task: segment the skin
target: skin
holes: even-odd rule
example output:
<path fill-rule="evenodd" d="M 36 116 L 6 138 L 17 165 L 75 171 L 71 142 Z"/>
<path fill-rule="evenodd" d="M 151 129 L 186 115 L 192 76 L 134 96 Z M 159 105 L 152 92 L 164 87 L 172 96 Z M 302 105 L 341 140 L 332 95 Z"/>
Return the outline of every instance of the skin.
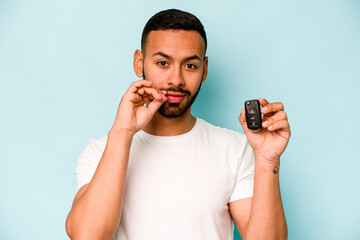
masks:
<path fill-rule="evenodd" d="M 242 238 L 247 240 L 252 239 L 287 239 L 287 227 L 281 198 L 279 182 L 279 174 L 273 172 L 275 168 L 280 168 L 280 157 L 287 145 L 291 134 L 287 116 L 284 110 L 284 106 L 281 102 L 270 103 L 265 99 L 259 97 L 259 101 L 262 107 L 261 112 L 264 114 L 262 128 L 259 132 L 253 132 L 247 128 L 245 113 L 245 109 L 242 109 L 239 120 L 249 143 L 253 149 L 255 154 L 255 163 L 254 186 L 253 197 L 239 200 L 229 203 L 229 209 L 233 219 Z"/>
<path fill-rule="evenodd" d="M 148 34 L 146 49 L 146 58 L 141 51 L 136 50 L 134 56 L 134 68 L 135 72 L 138 77 L 143 77 L 143 72 L 145 72 L 146 77 L 152 84 L 152 89 L 166 89 L 170 87 L 180 87 L 194 94 L 196 93 L 199 88 L 201 82 L 205 81 L 207 75 L 208 59 L 205 55 L 205 43 L 201 36 L 196 31 L 153 31 Z M 181 117 L 175 118 L 167 118 L 156 112 L 152 118 L 143 130 L 154 135 L 167 136 L 172 136 L 182 134 L 190 130 L 194 125 L 196 120 L 191 114 L 191 107 Z M 186 96 L 182 104 L 189 100 L 190 96 Z M 186 59 L 193 58 L 190 60 Z"/>
<path fill-rule="evenodd" d="M 192 31 L 176 30 L 162 30 L 149 32 L 144 53 L 137 49 L 134 54 L 134 69 L 136 74 L 140 79 L 145 72 L 146 79 L 133 82 L 121 99 L 113 126 L 109 132 L 106 147 L 91 182 L 83 186 L 76 195 L 66 222 L 66 229 L 70 239 L 111 239 L 115 233 L 120 221 L 125 182 L 131 142 L 135 133 L 142 130 L 154 135 L 165 136 L 173 136 L 186 133 L 192 129 L 196 120 L 191 114 L 191 107 L 179 117 L 171 118 L 164 116 L 157 111 L 162 105 L 169 107 L 170 96 L 178 93 L 165 90 L 170 88 L 183 89 L 190 93 L 183 98 L 179 104 L 183 106 L 187 104 L 192 96 L 198 91 L 201 83 L 206 79 L 208 67 L 208 59 L 205 55 L 205 44 L 199 33 Z M 280 167 L 280 156 L 285 149 L 290 136 L 290 130 L 283 104 L 279 103 L 268 103 L 266 99 L 259 98 L 260 103 L 263 107 L 264 119 L 263 128 L 257 133 L 251 132 L 247 127 L 243 109 L 240 115 L 239 121 L 249 142 L 255 153 L 255 168 L 254 191 L 253 197 L 239 200 L 229 203 L 230 213 L 243 239 L 287 239 L 287 228 L 280 194 L 279 181 L 279 174 L 273 174 L 274 167 Z"/>

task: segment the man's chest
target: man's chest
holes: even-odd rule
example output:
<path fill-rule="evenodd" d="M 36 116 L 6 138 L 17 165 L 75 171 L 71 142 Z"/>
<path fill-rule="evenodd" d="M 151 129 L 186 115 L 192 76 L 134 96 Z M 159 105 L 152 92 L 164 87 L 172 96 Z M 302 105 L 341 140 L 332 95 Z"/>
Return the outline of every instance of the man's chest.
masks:
<path fill-rule="evenodd" d="M 136 208 L 137 213 L 146 212 L 150 214 L 159 214 L 159 212 L 166 215 L 175 216 L 185 215 L 189 212 L 193 214 L 223 214 L 227 209 L 227 203 L 233 189 L 235 176 L 231 170 L 225 154 L 191 144 L 185 149 L 179 149 L 175 146 L 165 150 L 159 149 L 145 149 L 131 153 L 127 175 L 124 203 L 124 207 Z"/>

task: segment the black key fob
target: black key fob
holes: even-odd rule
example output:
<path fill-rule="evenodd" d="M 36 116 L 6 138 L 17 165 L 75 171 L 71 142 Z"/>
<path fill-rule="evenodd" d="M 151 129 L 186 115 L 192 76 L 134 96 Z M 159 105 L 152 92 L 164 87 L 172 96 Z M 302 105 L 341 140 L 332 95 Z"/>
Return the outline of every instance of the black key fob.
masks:
<path fill-rule="evenodd" d="M 245 109 L 247 126 L 250 130 L 255 131 L 256 131 L 260 130 L 262 122 L 262 120 L 260 108 L 260 104 L 258 100 L 249 100 L 245 102 Z"/>

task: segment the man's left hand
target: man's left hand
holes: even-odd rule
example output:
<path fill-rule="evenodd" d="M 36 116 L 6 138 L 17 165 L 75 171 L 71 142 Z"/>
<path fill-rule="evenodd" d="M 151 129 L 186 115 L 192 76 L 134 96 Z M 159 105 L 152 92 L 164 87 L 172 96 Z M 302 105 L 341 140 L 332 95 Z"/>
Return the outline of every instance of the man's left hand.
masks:
<path fill-rule="evenodd" d="M 252 132 L 247 126 L 245 114 L 245 109 L 243 108 L 239 117 L 239 121 L 243 128 L 245 134 L 249 143 L 253 149 L 257 159 L 263 159 L 260 161 L 265 161 L 266 164 L 270 164 L 272 165 L 279 161 L 281 155 L 284 151 L 288 143 L 291 134 L 289 124 L 287 119 L 287 115 L 284 110 L 284 105 L 280 102 L 270 103 L 265 99 L 259 98 L 260 105 L 262 106 L 261 111 L 263 113 L 263 117 L 262 128 L 257 132 Z"/>

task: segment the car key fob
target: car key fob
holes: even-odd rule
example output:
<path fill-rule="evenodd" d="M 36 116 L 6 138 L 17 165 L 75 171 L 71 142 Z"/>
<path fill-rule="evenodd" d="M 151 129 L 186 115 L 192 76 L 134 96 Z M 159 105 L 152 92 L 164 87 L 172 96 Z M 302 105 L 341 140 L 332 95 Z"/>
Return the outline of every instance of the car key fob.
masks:
<path fill-rule="evenodd" d="M 249 100 L 245 102 L 245 110 L 247 126 L 250 130 L 255 131 L 259 131 L 261 127 L 262 121 L 260 104 L 258 100 Z"/>

